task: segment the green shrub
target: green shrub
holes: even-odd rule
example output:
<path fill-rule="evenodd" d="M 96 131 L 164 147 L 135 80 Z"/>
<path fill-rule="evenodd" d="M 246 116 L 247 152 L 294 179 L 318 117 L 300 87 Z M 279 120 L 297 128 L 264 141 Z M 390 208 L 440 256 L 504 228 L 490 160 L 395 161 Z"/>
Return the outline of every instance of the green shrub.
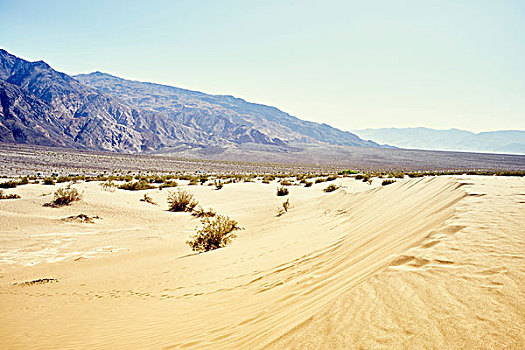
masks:
<path fill-rule="evenodd" d="M 132 191 L 145 190 L 154 188 L 156 187 L 152 185 L 148 182 L 144 180 L 139 180 L 141 181 L 128 182 L 121 185 L 117 188 Z"/>
<path fill-rule="evenodd" d="M 22 198 L 17 194 L 4 194 L 3 190 L 0 190 L 0 200 L 7 199 L 17 199 Z"/>
<path fill-rule="evenodd" d="M 51 201 L 51 206 L 55 206 L 55 207 L 68 205 L 72 203 L 73 202 L 78 201 L 81 199 L 81 195 L 76 188 L 72 188 L 68 186 L 67 187 L 63 187 L 58 189 L 54 194 L 54 198 L 52 202 Z"/>
<path fill-rule="evenodd" d="M 168 193 L 167 202 L 168 200 L 168 210 L 176 212 L 190 212 L 197 206 L 198 202 L 194 197 L 192 193 L 188 191 L 183 189 L 176 190 L 178 191 Z"/>
<path fill-rule="evenodd" d="M 285 196 L 289 194 L 289 190 L 288 189 L 284 187 L 281 187 L 277 189 L 277 196 Z"/>
<path fill-rule="evenodd" d="M 358 174 L 358 171 L 350 170 L 343 170 L 338 172 L 338 175 L 341 175 L 346 176 L 344 175 Z"/>
<path fill-rule="evenodd" d="M 231 219 L 227 216 L 217 215 L 213 218 L 205 217 L 202 221 L 203 226 L 189 241 L 185 242 L 190 246 L 193 251 L 201 252 L 205 252 L 224 247 L 232 242 L 232 241 L 236 236 L 233 231 L 240 229 L 237 222 Z"/>
<path fill-rule="evenodd" d="M 334 184 L 330 184 L 330 185 L 323 189 L 323 191 L 328 193 L 331 192 L 332 192 L 338 189 L 340 187 Z"/>

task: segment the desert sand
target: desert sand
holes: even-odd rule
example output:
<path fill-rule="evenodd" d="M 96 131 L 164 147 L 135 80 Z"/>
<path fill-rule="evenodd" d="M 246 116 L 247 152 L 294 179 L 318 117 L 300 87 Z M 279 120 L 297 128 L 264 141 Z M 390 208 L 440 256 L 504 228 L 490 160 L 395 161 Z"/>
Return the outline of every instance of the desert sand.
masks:
<path fill-rule="evenodd" d="M 7 349 L 331 349 L 523 349 L 525 345 L 525 179 L 516 177 L 444 176 L 400 180 L 384 187 L 378 178 L 371 185 L 345 177 L 335 180 L 342 187 L 333 193 L 323 193 L 326 183 L 308 187 L 290 186 L 292 209 L 280 217 L 275 214 L 284 199 L 275 195 L 276 184 L 249 183 L 227 184 L 221 191 L 209 186 L 187 186 L 203 206 L 236 219 L 243 228 L 230 246 L 196 255 L 185 242 L 201 223 L 188 213 L 167 212 L 166 189 L 131 192 L 122 190 L 104 192 L 96 182 L 74 184 L 83 194 L 83 200 L 61 208 L 43 207 L 58 187 L 32 184 L 4 191 L 21 195 L 21 199 L 0 201 L 0 348 Z M 62 219 L 81 213 L 100 217 L 90 224 Z M 139 201 L 147 192 L 158 205 Z"/>

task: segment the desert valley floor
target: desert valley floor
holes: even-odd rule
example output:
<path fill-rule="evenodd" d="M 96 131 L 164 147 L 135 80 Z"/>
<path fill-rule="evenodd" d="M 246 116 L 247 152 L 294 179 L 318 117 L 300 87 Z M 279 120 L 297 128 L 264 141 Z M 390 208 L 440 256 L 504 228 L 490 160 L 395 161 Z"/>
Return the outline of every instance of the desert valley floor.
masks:
<path fill-rule="evenodd" d="M 378 178 L 370 185 L 347 177 L 335 181 L 341 188 L 329 194 L 322 191 L 326 183 L 309 187 L 289 186 L 292 208 L 282 216 L 275 215 L 284 198 L 275 196 L 276 183 L 235 183 L 218 190 L 210 186 L 187 186 L 203 206 L 232 217 L 243 227 L 231 245 L 208 253 L 194 254 L 185 243 L 201 222 L 189 214 L 167 212 L 166 190 L 104 192 L 97 182 L 80 182 L 74 186 L 83 192 L 83 200 L 62 208 L 43 207 L 59 186 L 31 184 L 4 191 L 19 194 L 21 199 L 0 201 L 0 348 L 7 349 L 180 349 L 394 349 L 525 349 L 525 177 L 444 176 L 405 179 L 384 187 Z M 91 224 L 62 220 L 81 213 L 100 217 Z M 158 206 L 139 201 L 146 192 Z"/>

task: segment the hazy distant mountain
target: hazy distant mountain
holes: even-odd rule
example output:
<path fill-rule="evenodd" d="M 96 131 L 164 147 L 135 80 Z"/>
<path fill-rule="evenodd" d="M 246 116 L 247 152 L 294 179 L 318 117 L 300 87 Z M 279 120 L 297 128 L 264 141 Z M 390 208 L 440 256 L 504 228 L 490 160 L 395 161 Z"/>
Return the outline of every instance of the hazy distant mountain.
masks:
<path fill-rule="evenodd" d="M 356 130 L 352 131 L 359 136 L 383 144 L 383 143 L 402 148 L 414 149 L 439 150 L 485 152 L 518 154 L 525 154 L 525 131 L 511 130 L 496 131 L 475 133 L 468 131 L 456 129 L 444 130 L 439 130 L 419 127 L 417 128 L 388 128 Z"/>
<path fill-rule="evenodd" d="M 56 71 L 43 61 L 29 62 L 0 49 L 0 142 L 12 142 L 100 150 L 133 152 L 178 149 L 208 148 L 218 150 L 243 144 L 254 144 L 277 147 L 280 151 L 291 143 L 323 144 L 379 147 L 377 143 L 362 140 L 354 134 L 336 129 L 327 125 L 304 121 L 289 115 L 273 107 L 250 103 L 230 96 L 216 96 L 162 85 L 124 80 L 110 75 L 97 72 L 73 77 Z"/>

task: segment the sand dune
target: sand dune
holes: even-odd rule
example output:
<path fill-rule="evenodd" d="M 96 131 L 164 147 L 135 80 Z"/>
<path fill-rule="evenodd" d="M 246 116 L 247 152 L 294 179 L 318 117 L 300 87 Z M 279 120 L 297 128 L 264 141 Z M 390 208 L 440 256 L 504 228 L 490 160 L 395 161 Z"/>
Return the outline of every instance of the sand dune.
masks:
<path fill-rule="evenodd" d="M 203 254 L 193 254 L 184 242 L 200 223 L 190 215 L 166 212 L 166 191 L 147 190 L 158 206 L 138 201 L 144 192 L 103 192 L 94 182 L 76 185 L 85 192 L 83 201 L 62 209 L 42 207 L 49 196 L 40 196 L 54 188 L 41 185 L 28 185 L 16 190 L 23 199 L 1 203 L 0 298 L 0 344 L 4 348 L 135 348 L 195 349 L 210 348 L 299 348 L 521 348 L 525 345 L 524 264 L 525 181 L 521 178 L 471 177 L 439 177 L 404 180 L 382 188 L 377 181 L 372 186 L 350 179 L 337 179 L 344 188 L 332 193 L 322 193 L 323 184 L 310 188 L 290 187 L 293 210 L 278 218 L 275 210 L 283 199 L 275 197 L 275 185 L 248 183 L 228 185 L 218 192 L 206 186 L 190 186 L 201 204 L 233 217 L 244 227 L 231 246 Z M 82 213 L 101 217 L 92 224 L 61 221 L 66 217 Z M 38 283 L 20 284 L 37 279 Z"/>

